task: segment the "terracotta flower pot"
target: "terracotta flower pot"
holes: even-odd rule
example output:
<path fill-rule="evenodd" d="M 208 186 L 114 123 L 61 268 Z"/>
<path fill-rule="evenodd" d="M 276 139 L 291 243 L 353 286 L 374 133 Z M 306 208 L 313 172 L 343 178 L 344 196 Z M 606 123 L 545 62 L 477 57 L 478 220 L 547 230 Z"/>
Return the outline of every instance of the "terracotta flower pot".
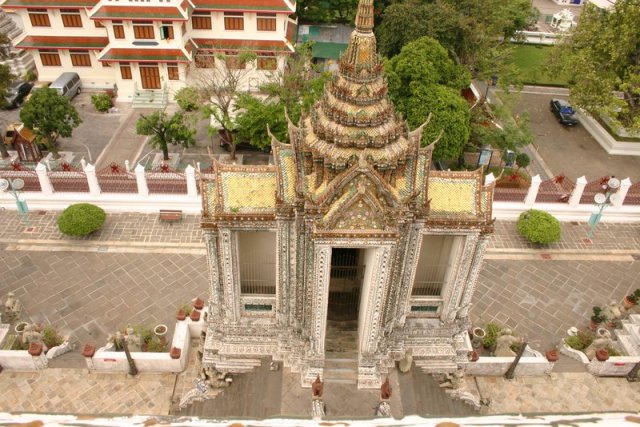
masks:
<path fill-rule="evenodd" d="M 478 352 L 474 350 L 468 353 L 469 360 L 472 362 L 475 362 L 479 360 L 480 356 Z"/>
<path fill-rule="evenodd" d="M 555 349 L 551 349 L 547 351 L 545 355 L 548 361 L 551 362 L 555 362 L 559 360 L 559 356 L 557 350 Z"/>
<path fill-rule="evenodd" d="M 191 313 L 190 317 L 192 321 L 197 322 L 195 321 L 199 321 L 201 313 L 201 312 L 197 310 L 193 310 Z"/>
<path fill-rule="evenodd" d="M 204 300 L 200 298 L 196 298 L 196 299 L 193 303 L 193 307 L 197 310 L 202 310 L 204 307 Z"/>
<path fill-rule="evenodd" d="M 600 324 L 601 323 L 597 323 L 592 320 L 591 319 L 590 328 L 589 326 L 590 330 L 591 330 L 595 332 L 598 328 Z"/>
<path fill-rule="evenodd" d="M 637 303 L 630 300 L 629 300 L 628 296 L 625 296 L 622 302 L 625 309 L 627 309 L 627 310 L 635 306 Z"/>
<path fill-rule="evenodd" d="M 181 355 L 181 349 L 176 347 L 172 347 L 170 353 L 170 357 L 173 359 L 179 359 Z"/>
<path fill-rule="evenodd" d="M 180 321 L 185 320 L 186 316 L 186 314 L 184 310 L 180 309 L 177 313 L 176 318 Z"/>
<path fill-rule="evenodd" d="M 597 360 L 600 361 L 604 361 L 608 360 L 609 356 L 608 351 L 605 349 L 600 349 L 596 351 L 595 355 Z"/>
<path fill-rule="evenodd" d="M 93 356 L 95 353 L 96 349 L 94 345 L 90 344 L 85 344 L 82 351 L 82 355 L 85 357 L 93 357 Z"/>
<path fill-rule="evenodd" d="M 28 349 L 28 353 L 32 356 L 38 356 L 42 353 L 43 349 L 43 345 L 41 343 L 31 342 Z"/>

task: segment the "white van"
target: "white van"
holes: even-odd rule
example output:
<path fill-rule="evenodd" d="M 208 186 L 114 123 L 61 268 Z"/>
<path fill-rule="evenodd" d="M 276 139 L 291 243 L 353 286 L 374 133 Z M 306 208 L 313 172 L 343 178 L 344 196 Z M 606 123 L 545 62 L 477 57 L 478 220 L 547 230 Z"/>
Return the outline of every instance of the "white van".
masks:
<path fill-rule="evenodd" d="M 65 72 L 58 77 L 49 87 L 58 91 L 60 95 L 65 96 L 71 99 L 77 95 L 81 90 L 81 83 L 80 78 L 78 74 L 74 72 Z"/>

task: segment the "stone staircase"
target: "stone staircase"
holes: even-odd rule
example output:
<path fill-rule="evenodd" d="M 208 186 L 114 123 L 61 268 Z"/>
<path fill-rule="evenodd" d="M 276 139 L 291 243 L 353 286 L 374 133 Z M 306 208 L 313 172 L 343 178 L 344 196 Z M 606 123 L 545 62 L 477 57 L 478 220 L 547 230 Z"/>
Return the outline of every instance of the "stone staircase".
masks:
<path fill-rule="evenodd" d="M 145 89 L 143 90 L 135 88 L 132 104 L 132 108 L 137 109 L 163 109 L 167 106 L 168 100 L 168 92 L 166 89 L 150 90 Z"/>
<path fill-rule="evenodd" d="M 631 314 L 628 319 L 622 321 L 622 328 L 614 330 L 617 339 L 627 356 L 640 356 L 640 314 Z"/>
<path fill-rule="evenodd" d="M 35 63 L 32 55 L 27 50 L 18 50 L 13 46 L 14 41 L 24 32 L 5 11 L 0 8 L 0 32 L 5 33 L 12 42 L 4 48 L 7 58 L 0 61 L 0 64 L 8 66 L 13 74 L 17 76 L 21 76 L 31 69 L 35 68 Z"/>
<path fill-rule="evenodd" d="M 324 375 L 323 379 L 325 383 L 350 384 L 357 385 L 358 369 L 358 361 L 357 354 L 353 353 L 326 353 L 325 356 Z"/>

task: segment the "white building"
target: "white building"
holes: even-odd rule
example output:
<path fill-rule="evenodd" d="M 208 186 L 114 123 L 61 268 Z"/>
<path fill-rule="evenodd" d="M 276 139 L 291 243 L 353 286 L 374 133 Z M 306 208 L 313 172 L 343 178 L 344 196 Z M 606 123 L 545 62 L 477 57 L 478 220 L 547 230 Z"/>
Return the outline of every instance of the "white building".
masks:
<path fill-rule="evenodd" d="M 296 32 L 296 21 L 290 17 L 295 12 L 295 3 L 285 0 L 133 0 L 5 0 L 2 7 L 5 12 L 19 14 L 24 24 L 24 35 L 16 41 L 16 47 L 33 51 L 40 81 L 52 81 L 63 72 L 74 71 L 80 74 L 84 88 L 110 89 L 116 87 L 119 101 L 132 100 L 136 91 L 163 89 L 171 93 L 188 83 L 191 67 L 209 67 L 212 61 L 197 61 L 202 58 L 211 57 L 217 52 L 232 56 L 245 49 L 257 53 L 258 59 L 251 64 L 242 64 L 252 70 L 251 79 L 255 85 L 275 69 L 284 66 L 284 55 L 293 51 L 293 38 Z"/>

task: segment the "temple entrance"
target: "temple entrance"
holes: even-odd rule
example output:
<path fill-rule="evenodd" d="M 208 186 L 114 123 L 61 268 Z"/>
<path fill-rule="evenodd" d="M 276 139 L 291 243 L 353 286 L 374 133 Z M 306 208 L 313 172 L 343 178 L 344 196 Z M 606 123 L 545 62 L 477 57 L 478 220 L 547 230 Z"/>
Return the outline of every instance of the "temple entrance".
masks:
<path fill-rule="evenodd" d="M 332 353 L 357 353 L 358 347 L 358 322 L 360 299 L 365 267 L 363 261 L 362 250 L 355 248 L 333 248 L 332 252 L 327 313 L 327 328 L 325 350 Z"/>

